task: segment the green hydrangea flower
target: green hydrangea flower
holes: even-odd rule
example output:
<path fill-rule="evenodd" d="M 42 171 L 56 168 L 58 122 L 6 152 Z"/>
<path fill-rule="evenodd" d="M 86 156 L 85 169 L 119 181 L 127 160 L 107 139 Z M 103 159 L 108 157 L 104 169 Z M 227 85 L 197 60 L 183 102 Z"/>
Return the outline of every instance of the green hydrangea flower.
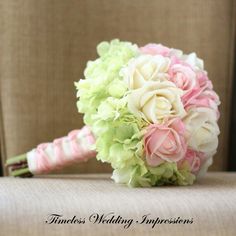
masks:
<path fill-rule="evenodd" d="M 85 79 L 75 83 L 75 85 L 78 91 L 76 96 L 80 98 L 77 103 L 78 111 L 85 114 L 85 123 L 92 126 L 94 122 L 92 119 L 93 115 L 96 114 L 96 110 L 101 103 L 103 101 L 109 97 L 114 97 L 119 98 L 123 96 L 127 90 L 127 87 L 119 73 L 122 67 L 127 64 L 128 61 L 139 53 L 137 45 L 132 44 L 128 42 L 121 42 L 118 40 L 113 40 L 109 43 L 105 42 L 100 43 L 97 47 L 97 52 L 100 57 L 93 61 L 89 61 L 86 68 L 84 73 Z"/>

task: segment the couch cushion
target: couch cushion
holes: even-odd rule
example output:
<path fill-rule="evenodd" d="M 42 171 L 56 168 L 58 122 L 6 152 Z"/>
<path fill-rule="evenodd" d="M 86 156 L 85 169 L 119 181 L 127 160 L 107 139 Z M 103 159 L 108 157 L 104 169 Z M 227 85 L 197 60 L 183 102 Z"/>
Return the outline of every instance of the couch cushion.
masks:
<path fill-rule="evenodd" d="M 8 177 L 0 178 L 0 223 L 1 235 L 22 235 L 26 236 L 41 235 L 125 235 L 232 235 L 235 233 L 236 217 L 236 173 L 232 174 L 228 173 L 209 173 L 206 178 L 199 181 L 194 186 L 184 187 L 131 188 L 115 184 L 110 180 L 108 175 L 96 175 L 64 176 L 59 178 L 49 177 L 28 179 L 10 178 Z M 110 213 L 114 211 L 117 222 L 119 214 L 124 219 L 133 219 L 134 221 L 127 230 L 124 228 L 124 224 L 100 224 L 89 222 L 89 218 L 94 212 L 100 215 Z M 140 224 L 142 217 L 148 214 L 149 219 L 153 218 L 178 220 L 183 219 L 188 219 L 194 222 L 191 224 L 156 224 L 153 229 L 150 224 Z M 50 214 L 56 214 L 63 215 L 63 219 L 71 219 L 75 215 L 77 219 L 86 217 L 85 224 L 47 224 L 45 222 Z M 139 223 L 135 223 L 137 219 Z"/>

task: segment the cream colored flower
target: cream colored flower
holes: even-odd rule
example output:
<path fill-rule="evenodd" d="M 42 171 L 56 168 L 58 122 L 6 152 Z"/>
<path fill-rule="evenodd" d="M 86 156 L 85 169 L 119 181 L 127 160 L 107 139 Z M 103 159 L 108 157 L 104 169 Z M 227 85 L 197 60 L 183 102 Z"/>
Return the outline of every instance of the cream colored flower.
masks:
<path fill-rule="evenodd" d="M 183 93 L 183 91 L 175 86 L 175 84 L 169 81 L 162 81 L 156 82 L 152 81 L 148 81 L 140 88 L 135 90 L 131 90 L 130 94 L 128 96 L 128 107 L 131 112 L 138 117 L 141 117 L 151 123 L 161 123 L 164 118 L 179 117 L 183 117 L 186 113 L 183 107 L 181 100 L 181 96 Z"/>
<path fill-rule="evenodd" d="M 132 89 L 136 89 L 142 87 L 146 81 L 151 81 L 164 80 L 168 79 L 168 75 L 167 72 L 170 65 L 170 59 L 166 57 L 159 55 L 151 56 L 153 55 L 142 55 L 132 60 L 131 59 L 127 66 L 122 69 L 121 71 L 121 75 L 127 83 L 129 88 Z"/>
<path fill-rule="evenodd" d="M 198 171 L 197 177 L 200 178 L 204 177 L 204 176 L 206 173 L 209 167 L 212 165 L 213 161 L 213 155 L 212 155 L 208 157 L 207 157 L 205 161 L 202 165 L 199 172 Z"/>
<path fill-rule="evenodd" d="M 199 108 L 193 108 L 189 110 L 187 115 L 183 120 L 184 123 L 186 127 L 188 144 L 192 149 L 209 154 L 213 154 L 216 150 L 218 145 L 218 136 L 220 132 L 217 123 L 217 116 L 215 111 L 209 108 L 201 107 L 197 107 Z"/>

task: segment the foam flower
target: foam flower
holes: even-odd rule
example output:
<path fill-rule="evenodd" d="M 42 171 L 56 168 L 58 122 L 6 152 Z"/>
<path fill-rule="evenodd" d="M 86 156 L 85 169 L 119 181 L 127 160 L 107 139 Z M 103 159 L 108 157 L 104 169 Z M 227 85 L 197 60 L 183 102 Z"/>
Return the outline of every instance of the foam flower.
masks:
<path fill-rule="evenodd" d="M 169 81 L 161 81 L 159 82 L 147 81 L 144 86 L 138 89 L 130 91 L 130 93 L 128 96 L 128 107 L 131 113 L 146 120 L 151 123 L 161 123 L 165 117 L 166 118 L 177 117 L 177 116 L 182 118 L 185 114 L 185 111 L 181 99 L 182 94 L 183 96 L 183 91 L 175 86 L 175 84 Z"/>
<path fill-rule="evenodd" d="M 177 87 L 181 89 L 186 93 L 190 92 L 194 89 L 198 88 L 199 86 L 198 82 L 196 78 L 196 74 L 190 66 L 188 66 L 181 64 L 175 64 L 170 67 L 168 72 L 169 74 L 170 81 L 171 81 L 176 84 Z"/>
<path fill-rule="evenodd" d="M 191 66 L 193 67 L 191 68 L 193 68 L 198 71 L 198 70 L 200 71 L 204 69 L 204 64 L 203 60 L 197 57 L 196 53 L 191 53 L 187 55 L 186 54 L 182 55 L 181 59 L 187 64 Z"/>
<path fill-rule="evenodd" d="M 180 50 L 172 48 L 169 48 L 161 44 L 150 43 L 142 47 L 140 47 L 140 50 L 142 54 L 147 54 L 155 56 L 156 55 L 161 55 L 167 57 L 177 56 L 180 57 L 183 55 L 183 52 Z"/>
<path fill-rule="evenodd" d="M 191 149 L 188 149 L 185 154 L 184 158 L 179 161 L 177 163 L 179 167 L 183 166 L 187 164 L 189 166 L 189 170 L 194 174 L 198 174 L 199 171 L 202 165 L 206 160 L 207 158 L 206 154 L 202 152 L 198 152 Z"/>
<path fill-rule="evenodd" d="M 186 127 L 188 144 L 192 149 L 197 151 L 207 153 L 207 154 L 211 153 L 215 153 L 218 145 L 218 136 L 220 132 L 217 123 L 217 116 L 214 110 L 208 108 L 202 107 L 199 108 L 189 109 L 187 116 L 184 119 L 183 121 Z"/>
<path fill-rule="evenodd" d="M 183 122 L 178 118 L 176 118 L 167 122 L 163 124 L 153 124 L 147 127 L 147 132 L 144 137 L 144 147 L 147 161 L 148 165 L 153 166 L 157 166 L 164 162 L 176 162 L 184 158 L 186 152 L 187 146 L 186 142 L 184 137 L 185 129 Z"/>
<path fill-rule="evenodd" d="M 130 60 L 130 61 L 126 67 L 125 67 L 121 70 L 121 74 L 124 78 L 124 79 L 127 83 L 129 88 L 132 89 L 136 89 L 141 87 L 146 84 L 144 83 L 147 81 L 155 81 L 168 79 L 168 71 L 170 63 L 170 59 L 166 57 L 164 57 L 160 55 L 153 56 L 147 55 L 142 55 L 137 58 Z"/>

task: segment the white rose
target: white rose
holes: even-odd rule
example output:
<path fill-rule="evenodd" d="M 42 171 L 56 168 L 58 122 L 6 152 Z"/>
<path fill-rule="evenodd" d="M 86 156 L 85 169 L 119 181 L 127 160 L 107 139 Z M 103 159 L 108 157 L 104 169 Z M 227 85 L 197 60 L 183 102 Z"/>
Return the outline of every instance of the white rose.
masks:
<path fill-rule="evenodd" d="M 183 117 L 186 113 L 184 109 L 183 105 L 181 101 L 181 96 L 183 93 L 183 91 L 175 86 L 175 84 L 169 81 L 162 81 L 156 82 L 152 81 L 148 81 L 140 88 L 135 90 L 131 90 L 130 94 L 128 96 L 128 107 L 130 111 L 138 117 L 141 117 L 149 122 L 154 123 L 161 123 L 165 117 L 169 118 L 170 117 Z"/>
<path fill-rule="evenodd" d="M 204 69 L 204 64 L 203 60 L 197 57 L 196 53 L 191 53 L 187 55 L 185 53 L 182 57 L 182 58 L 185 62 L 191 65 L 194 69 L 199 70 L 199 69 L 202 70 Z"/>
<path fill-rule="evenodd" d="M 120 74 L 121 74 L 128 85 L 129 89 L 136 89 L 142 87 L 146 81 L 151 81 L 164 80 L 168 79 L 168 75 L 167 72 L 170 65 L 170 59 L 166 57 L 159 55 L 151 56 L 153 55 L 142 55 L 138 57 L 130 60 L 127 66 L 122 69 Z"/>
<path fill-rule="evenodd" d="M 217 122 L 217 117 L 216 112 L 212 109 L 203 107 L 199 107 L 197 108 L 193 108 L 189 110 L 187 115 L 186 116 L 183 120 L 185 124 L 187 133 L 188 144 L 192 149 L 209 154 L 213 154 L 216 150 L 218 145 L 218 136 L 220 132 L 219 129 Z"/>
<path fill-rule="evenodd" d="M 207 158 L 202 165 L 197 175 L 198 179 L 199 178 L 205 177 L 204 176 L 206 173 L 209 167 L 212 165 L 213 161 L 213 157 L 212 155 L 208 157 Z"/>

